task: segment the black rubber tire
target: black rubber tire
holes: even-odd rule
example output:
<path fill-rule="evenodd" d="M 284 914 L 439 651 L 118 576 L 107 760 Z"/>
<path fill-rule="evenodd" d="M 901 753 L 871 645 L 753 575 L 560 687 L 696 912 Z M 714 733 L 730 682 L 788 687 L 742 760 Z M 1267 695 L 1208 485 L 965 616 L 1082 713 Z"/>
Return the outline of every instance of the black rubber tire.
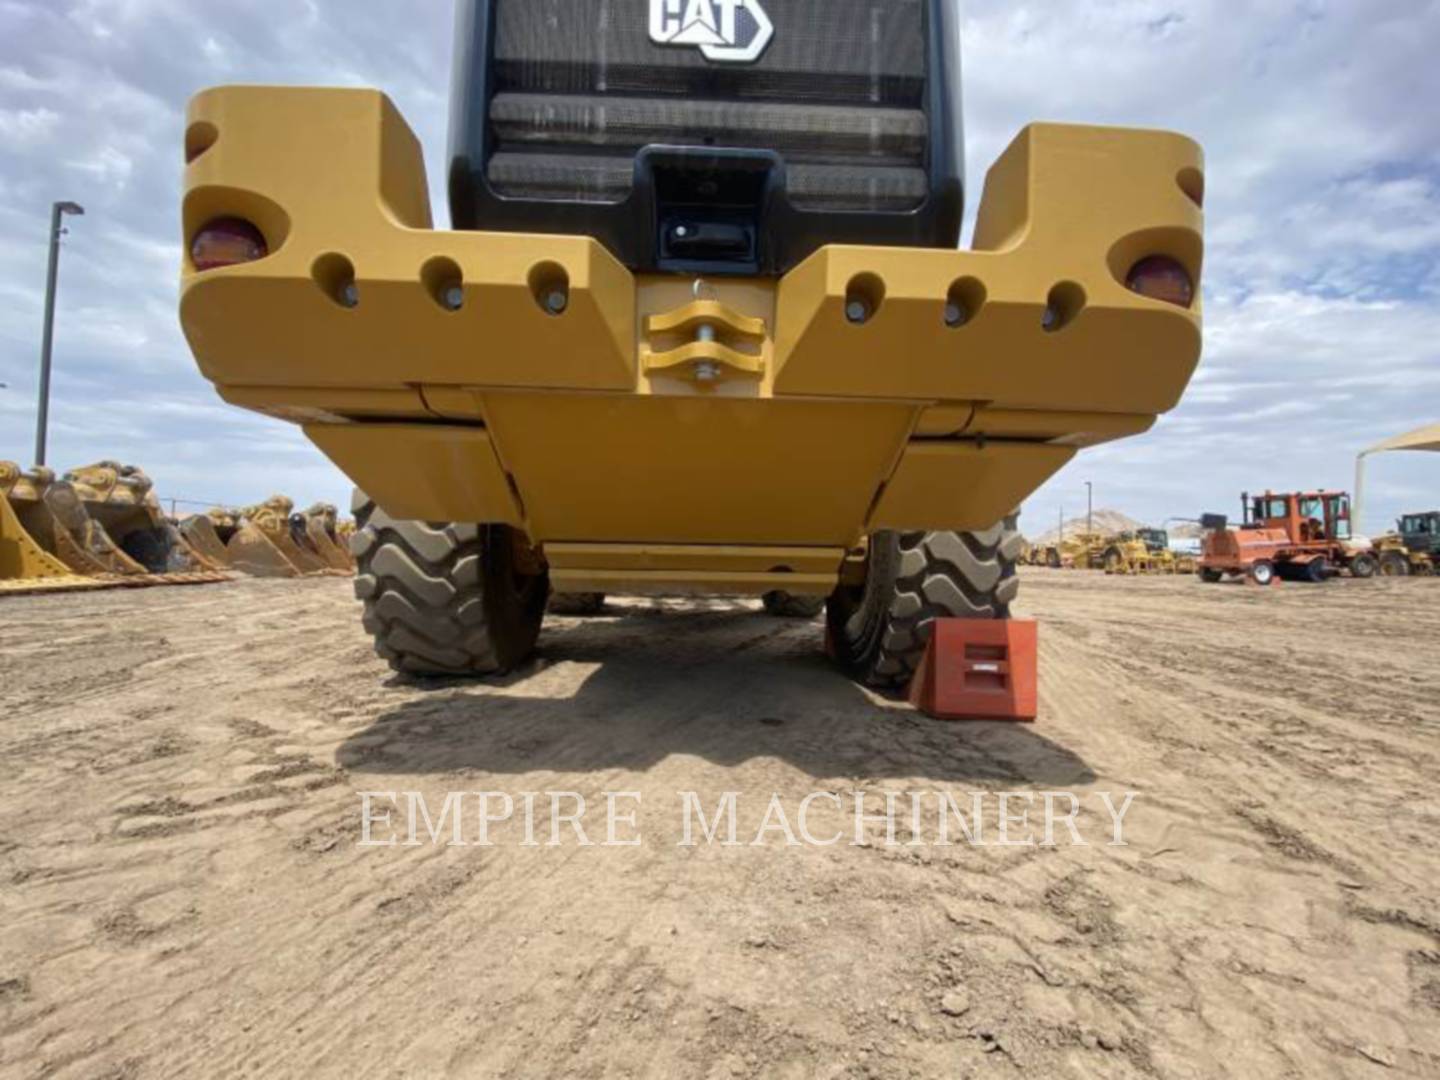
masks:
<path fill-rule="evenodd" d="M 393 519 L 358 491 L 353 506 L 357 529 L 349 544 L 357 562 L 356 595 L 364 604 L 363 624 L 374 640 L 376 650 L 396 671 L 420 676 L 465 676 L 504 674 L 525 660 L 534 650 L 549 593 L 548 574 L 524 574 L 517 568 L 514 529 L 496 525 L 426 523 Z"/>
<path fill-rule="evenodd" d="M 1023 543 L 1013 516 L 988 530 L 977 532 L 880 532 L 871 537 L 865 586 L 838 588 L 827 601 L 827 623 L 833 655 L 856 679 L 878 687 L 901 687 L 911 680 L 927 645 L 936 618 L 1007 619 L 1020 585 L 1015 566 Z"/>
<path fill-rule="evenodd" d="M 1119 548 L 1112 547 L 1105 552 L 1103 559 L 1103 569 L 1107 575 L 1116 575 L 1126 573 L 1125 558 Z"/>
<path fill-rule="evenodd" d="M 1378 568 L 1375 558 L 1367 553 L 1361 553 L 1351 559 L 1349 568 L 1352 576 L 1358 579 L 1368 579 L 1374 576 Z"/>
<path fill-rule="evenodd" d="M 813 619 L 819 616 L 825 607 L 825 597 L 797 595 L 782 591 L 771 591 L 761 598 L 766 613 L 774 617 L 800 619 Z"/>
<path fill-rule="evenodd" d="M 1411 567 L 1408 558 L 1398 551 L 1390 550 L 1382 553 L 1379 559 L 1379 571 L 1382 576 L 1389 577 L 1405 577 L 1410 575 Z"/>
<path fill-rule="evenodd" d="M 548 611 L 553 614 L 574 617 L 584 617 L 602 614 L 605 608 L 606 594 L 597 592 L 577 593 L 565 593 L 557 592 L 551 594 L 548 604 Z"/>
<path fill-rule="evenodd" d="M 1224 578 L 1224 573 L 1219 570 L 1203 567 L 1197 571 L 1199 577 L 1202 582 L 1209 584 L 1219 583 Z"/>
<path fill-rule="evenodd" d="M 1329 575 L 1329 562 L 1322 556 L 1318 556 L 1306 565 L 1304 574 L 1305 580 L 1311 583 L 1324 583 Z"/>

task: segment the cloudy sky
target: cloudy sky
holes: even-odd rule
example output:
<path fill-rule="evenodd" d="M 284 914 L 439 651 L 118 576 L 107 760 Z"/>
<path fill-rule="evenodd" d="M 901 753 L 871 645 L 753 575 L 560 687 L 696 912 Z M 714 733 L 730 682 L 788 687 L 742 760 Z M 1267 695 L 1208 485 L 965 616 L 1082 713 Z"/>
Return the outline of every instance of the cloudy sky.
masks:
<path fill-rule="evenodd" d="M 1241 489 L 1351 485 L 1357 449 L 1440 417 L 1440 64 L 1440 3 L 1423 0 L 1111 0 L 966 0 L 963 38 L 971 189 L 977 196 L 985 168 L 1019 127 L 1033 118 L 1176 128 L 1199 139 L 1207 149 L 1206 357 L 1184 404 L 1147 436 L 1085 453 L 1025 506 L 1031 531 L 1049 527 L 1060 508 L 1083 513 L 1086 479 L 1095 482 L 1097 503 L 1153 522 L 1234 508 Z M 0 458 L 30 460 L 49 206 L 57 198 L 82 202 L 88 215 L 72 222 L 62 261 L 50 460 L 62 467 L 111 456 L 144 465 L 166 497 L 242 503 L 285 489 L 299 501 L 348 502 L 348 484 L 293 428 L 224 406 L 196 372 L 176 323 L 177 212 L 184 102 L 194 90 L 225 81 L 377 86 L 390 93 L 423 140 L 439 219 L 448 86 L 451 0 L 0 0 L 0 384 Z M 1440 506 L 1440 461 L 1432 455 L 1390 455 L 1371 464 L 1368 524 L 1372 531 L 1399 511 Z"/>

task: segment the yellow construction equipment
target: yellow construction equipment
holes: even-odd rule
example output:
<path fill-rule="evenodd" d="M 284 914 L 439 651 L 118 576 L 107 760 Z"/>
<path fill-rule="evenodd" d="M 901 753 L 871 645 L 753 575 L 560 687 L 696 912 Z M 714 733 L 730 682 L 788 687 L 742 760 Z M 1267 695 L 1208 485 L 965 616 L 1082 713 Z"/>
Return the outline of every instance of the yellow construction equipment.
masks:
<path fill-rule="evenodd" d="M 1103 533 L 1082 531 L 1063 537 L 1059 542 L 1047 546 L 1044 551 L 1043 564 L 1053 569 L 1102 569 L 1104 565 L 1104 553 L 1108 544 L 1108 537 Z"/>
<path fill-rule="evenodd" d="M 391 101 L 375 91 L 235 86 L 205 90 L 190 102 L 186 125 L 180 320 L 199 367 L 225 401 L 294 423 L 361 488 L 357 591 L 380 652 L 402 671 L 437 673 L 508 671 L 532 652 L 550 593 L 642 591 L 826 597 L 834 656 L 868 682 L 894 685 L 911 677 L 936 617 L 1006 617 L 1017 590 L 1014 507 L 1085 447 L 1141 433 L 1177 404 L 1200 358 L 1204 172 L 1199 146 L 1171 132 L 1050 124 L 1024 128 L 989 171 L 969 251 L 958 249 L 963 181 L 955 4 L 885 4 L 885 30 L 858 44 L 828 0 L 789 0 L 784 49 L 751 41 L 722 80 L 640 33 L 624 42 L 636 78 L 606 90 L 602 5 L 459 0 L 450 231 L 434 231 L 421 145 Z M 819 97 L 788 105 L 765 91 L 781 72 Z"/>
<path fill-rule="evenodd" d="M 354 571 L 355 565 L 347 545 L 340 541 L 338 533 L 338 510 L 333 504 L 317 503 L 292 519 L 292 532 L 297 543 L 306 550 L 321 559 L 328 568 L 348 575 Z"/>
<path fill-rule="evenodd" d="M 1373 541 L 1381 575 L 1389 577 L 1431 577 L 1436 573 L 1436 557 L 1428 551 L 1419 549 L 1413 540 L 1400 532 L 1394 531 L 1382 535 Z"/>
<path fill-rule="evenodd" d="M 17 464 L 10 462 L 0 462 L 0 593 L 9 594 L 45 591 L 66 591 L 107 587 L 107 583 L 77 573 L 29 533 L 12 504 L 12 496 L 23 477 Z"/>
<path fill-rule="evenodd" d="M 1163 529 L 1142 528 L 1116 534 L 1106 545 L 1102 559 L 1106 574 L 1162 574 L 1195 573 L 1196 561 L 1193 557 L 1179 555 L 1170 548 L 1168 532 Z"/>
<path fill-rule="evenodd" d="M 237 527 L 233 513 L 217 508 L 206 513 L 193 515 L 182 520 L 178 524 L 181 534 L 192 548 L 217 565 L 227 567 L 231 566 L 231 557 L 225 542 L 234 532 Z M 223 526 L 227 531 L 222 535 L 220 530 Z"/>
<path fill-rule="evenodd" d="M 219 567 L 190 548 L 163 515 L 148 478 L 140 470 L 108 462 L 71 471 L 58 480 L 52 470 L 40 466 L 26 473 L 12 462 L 0 462 L 0 486 L 4 492 L 7 514 L 7 530 L 23 536 L 18 548 L 38 550 L 48 557 L 37 565 L 52 571 L 57 563 L 68 575 L 89 580 L 94 585 L 128 585 L 195 584 L 226 580 Z M 25 567 L 17 560 L 8 574 L 17 577 Z"/>
<path fill-rule="evenodd" d="M 264 502 L 235 511 L 216 508 L 206 514 L 210 526 L 196 524 L 192 529 L 202 534 L 210 530 L 224 543 L 229 566 L 253 576 L 268 577 L 293 577 L 324 574 L 348 575 L 353 571 L 347 555 L 330 536 L 326 510 L 333 514 L 335 508 L 318 505 L 304 514 L 294 514 L 294 501 L 283 495 L 275 495 Z"/>
<path fill-rule="evenodd" d="M 95 548 L 104 548 L 118 567 L 114 572 L 147 574 L 163 577 L 166 583 L 201 583 L 208 580 L 227 580 L 223 567 L 192 548 L 165 515 L 153 490 L 153 482 L 141 469 L 109 460 L 67 471 L 63 484 L 52 484 L 47 502 L 57 518 L 72 530 L 85 529 Z M 116 553 L 125 557 L 123 564 Z"/>

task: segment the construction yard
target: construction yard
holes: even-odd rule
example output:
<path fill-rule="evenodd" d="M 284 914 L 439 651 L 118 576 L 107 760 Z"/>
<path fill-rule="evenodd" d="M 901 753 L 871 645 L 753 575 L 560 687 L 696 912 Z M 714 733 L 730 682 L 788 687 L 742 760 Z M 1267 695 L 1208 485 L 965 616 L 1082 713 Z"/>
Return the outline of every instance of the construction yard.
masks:
<path fill-rule="evenodd" d="M 1440 582 L 1343 581 L 1324 587 L 1201 586 L 1192 577 L 1127 579 L 1026 568 L 1020 613 L 1041 619 L 1041 719 L 1036 726 L 938 724 L 845 681 L 821 655 L 821 623 L 768 619 L 753 602 L 616 600 L 599 619 L 554 619 L 530 668 L 501 682 L 401 682 L 371 652 L 347 581 L 330 578 L 7 599 L 0 607 L 4 782 L 0 797 L 0 1074 L 7 1077 L 290 1076 L 1010 1076 L 1214 1076 L 1348 1077 L 1440 1075 L 1440 800 Z M 466 845 L 362 846 L 361 792 L 423 792 L 434 809 L 449 792 L 575 792 L 600 805 L 606 792 L 630 793 L 632 846 L 529 845 L 500 825 L 482 848 L 467 816 Z M 847 803 L 819 801 L 809 828 L 839 844 L 789 846 L 778 830 L 756 834 L 773 794 L 792 813 L 808 794 L 861 791 L 873 813 L 888 790 L 984 795 L 1073 792 L 1087 844 L 941 844 L 902 814 L 896 844 L 872 821 L 852 844 Z M 738 792 L 739 844 L 683 843 L 680 792 L 713 809 L 725 791 Z M 1095 796 L 1135 792 L 1119 847 Z M 404 800 L 376 835 L 404 834 Z"/>

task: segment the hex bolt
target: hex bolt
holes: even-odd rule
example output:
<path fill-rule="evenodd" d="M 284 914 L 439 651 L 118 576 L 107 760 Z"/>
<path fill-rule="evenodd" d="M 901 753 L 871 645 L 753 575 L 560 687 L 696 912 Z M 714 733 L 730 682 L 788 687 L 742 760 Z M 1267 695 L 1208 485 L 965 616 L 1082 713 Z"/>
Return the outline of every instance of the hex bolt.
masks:
<path fill-rule="evenodd" d="M 341 289 L 339 299 L 340 303 L 347 308 L 353 308 L 359 305 L 359 292 L 357 284 L 353 281 L 349 281 Z"/>
<path fill-rule="evenodd" d="M 953 328 L 963 326 L 969 319 L 969 314 L 966 308 L 958 302 L 953 300 L 946 303 L 944 315 L 946 325 Z"/>
<path fill-rule="evenodd" d="M 695 364 L 694 371 L 694 377 L 697 382 L 712 382 L 718 380 L 720 373 L 718 365 L 711 361 L 700 361 Z"/>
<path fill-rule="evenodd" d="M 701 324 L 697 330 L 696 340 L 700 342 L 714 342 L 716 338 L 716 332 L 714 327 L 709 324 Z"/>
<path fill-rule="evenodd" d="M 848 301 L 845 308 L 846 319 L 853 324 L 862 324 L 867 321 L 870 315 L 869 306 L 861 299 L 856 298 Z"/>
<path fill-rule="evenodd" d="M 558 315 L 564 312 L 568 305 L 568 295 L 566 291 L 559 289 L 555 289 L 546 294 L 545 301 L 545 308 L 551 315 Z"/>
<path fill-rule="evenodd" d="M 451 311 L 457 311 L 463 306 L 464 298 L 464 291 L 461 285 L 456 284 L 449 286 L 443 290 L 441 298 L 442 306 Z"/>

